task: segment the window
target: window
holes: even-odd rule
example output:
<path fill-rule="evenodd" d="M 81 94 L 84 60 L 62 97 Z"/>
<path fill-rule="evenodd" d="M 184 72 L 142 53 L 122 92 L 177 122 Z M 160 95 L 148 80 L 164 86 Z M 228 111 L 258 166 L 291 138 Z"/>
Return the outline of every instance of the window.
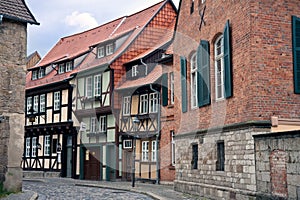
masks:
<path fill-rule="evenodd" d="M 194 11 L 194 0 L 191 1 L 190 13 L 191 15 Z"/>
<path fill-rule="evenodd" d="M 37 147 L 37 139 L 38 138 L 34 137 L 32 139 L 32 157 L 36 157 Z"/>
<path fill-rule="evenodd" d="M 138 73 L 138 65 L 134 65 L 136 66 L 132 66 L 132 77 L 136 77 Z"/>
<path fill-rule="evenodd" d="M 186 59 L 185 57 L 181 56 L 180 59 L 181 76 L 181 98 L 182 106 L 181 104 L 182 110 L 183 113 L 187 112 L 187 78 L 186 80 L 187 76 Z"/>
<path fill-rule="evenodd" d="M 217 40 L 215 44 L 215 75 L 216 93 L 216 100 L 224 98 L 224 55 L 223 40 L 223 36 L 220 36 Z"/>
<path fill-rule="evenodd" d="M 34 96 L 33 107 L 34 111 L 37 112 L 38 112 L 39 102 L 39 96 Z"/>
<path fill-rule="evenodd" d="M 66 67 L 65 71 L 67 72 L 72 71 L 73 68 L 72 61 L 70 61 L 66 63 Z"/>
<path fill-rule="evenodd" d="M 130 115 L 130 109 L 131 97 L 129 96 L 125 96 L 127 97 L 123 97 L 123 115 Z"/>
<path fill-rule="evenodd" d="M 219 171 L 224 171 L 225 156 L 224 141 L 218 141 L 217 144 L 217 157 L 216 170 Z"/>
<path fill-rule="evenodd" d="M 123 147 L 124 149 L 128 149 L 132 148 L 132 140 L 124 140 L 123 143 Z"/>
<path fill-rule="evenodd" d="M 198 169 L 198 144 L 193 144 L 192 147 L 192 160 L 191 165 L 192 163 L 192 169 Z"/>
<path fill-rule="evenodd" d="M 92 77 L 87 77 L 86 80 L 86 97 L 91 98 L 93 93 L 92 92 Z"/>
<path fill-rule="evenodd" d="M 113 54 L 114 48 L 114 47 L 113 43 L 106 45 L 106 55 L 109 55 Z"/>
<path fill-rule="evenodd" d="M 97 97 L 101 96 L 101 75 L 95 75 L 94 78 L 94 96 Z"/>
<path fill-rule="evenodd" d="M 99 128 L 100 132 L 106 132 L 107 129 L 106 116 L 100 116 L 99 121 Z"/>
<path fill-rule="evenodd" d="M 41 68 L 39 71 L 38 78 L 43 78 L 45 75 L 45 69 Z"/>
<path fill-rule="evenodd" d="M 25 144 L 26 143 L 25 147 L 26 145 L 25 150 L 25 157 L 30 157 L 30 139 L 31 141 L 30 137 L 27 137 L 26 140 Z"/>
<path fill-rule="evenodd" d="M 40 95 L 40 112 L 45 112 L 45 94 L 41 94 L 43 95 Z"/>
<path fill-rule="evenodd" d="M 141 95 L 140 98 L 140 114 L 147 114 L 148 112 L 148 94 L 143 94 L 145 95 Z"/>
<path fill-rule="evenodd" d="M 148 156 L 149 150 L 149 141 L 143 141 L 142 144 L 142 161 L 148 161 L 149 159 L 149 154 Z"/>
<path fill-rule="evenodd" d="M 58 73 L 61 74 L 65 72 L 65 63 L 63 63 L 59 64 L 59 66 Z"/>
<path fill-rule="evenodd" d="M 101 58 L 105 56 L 105 53 L 103 45 L 102 47 L 98 47 L 97 52 L 98 59 L 99 58 Z"/>
<path fill-rule="evenodd" d="M 50 154 L 50 135 L 46 135 L 44 139 L 44 154 L 45 156 L 49 156 Z"/>
<path fill-rule="evenodd" d="M 191 67 L 191 108 L 193 108 L 197 107 L 197 57 L 195 52 L 191 58 L 191 63 L 190 61 Z"/>
<path fill-rule="evenodd" d="M 60 110 L 60 92 L 54 92 L 54 109 L 55 111 Z"/>
<path fill-rule="evenodd" d="M 152 113 L 156 113 L 158 110 L 158 93 L 152 93 L 151 92 L 149 101 L 150 105 L 149 112 Z"/>
<path fill-rule="evenodd" d="M 172 104 L 173 106 L 175 97 L 174 88 L 174 74 L 172 71 L 170 74 L 170 104 Z"/>
<path fill-rule="evenodd" d="M 91 119 L 90 126 L 90 132 L 93 133 L 97 132 L 97 118 L 96 117 L 92 117 Z"/>
<path fill-rule="evenodd" d="M 151 157 L 151 161 L 155 162 L 157 159 L 156 154 L 157 148 L 156 143 L 157 145 L 156 141 L 152 141 L 152 146 Z"/>
<path fill-rule="evenodd" d="M 32 97 L 27 97 L 27 114 L 33 114 L 29 112 L 31 111 L 29 111 L 32 107 Z"/>
<path fill-rule="evenodd" d="M 175 166 L 175 143 L 174 139 L 175 135 L 174 136 L 174 131 L 171 131 L 171 154 L 172 166 Z"/>
<path fill-rule="evenodd" d="M 293 55 L 294 81 L 294 91 L 296 94 L 300 94 L 300 18 L 296 17 L 297 16 L 292 16 L 292 33 L 293 45 L 292 47 Z"/>
<path fill-rule="evenodd" d="M 32 70 L 32 80 L 36 80 L 38 77 L 38 71 L 34 70 L 33 72 Z"/>

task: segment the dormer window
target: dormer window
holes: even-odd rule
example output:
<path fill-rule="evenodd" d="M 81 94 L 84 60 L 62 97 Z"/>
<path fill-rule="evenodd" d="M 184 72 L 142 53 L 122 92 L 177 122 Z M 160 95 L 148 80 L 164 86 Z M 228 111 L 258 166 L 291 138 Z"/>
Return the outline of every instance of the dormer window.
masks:
<path fill-rule="evenodd" d="M 109 55 L 113 54 L 114 48 L 114 47 L 113 43 L 106 45 L 106 55 Z"/>
<path fill-rule="evenodd" d="M 38 77 L 38 71 L 34 70 L 33 72 L 32 70 L 32 80 L 36 80 Z"/>
<path fill-rule="evenodd" d="M 70 61 L 66 63 L 66 66 L 65 71 L 68 72 L 73 70 L 73 68 L 72 61 Z"/>
<path fill-rule="evenodd" d="M 40 68 L 39 71 L 38 78 L 43 78 L 45 75 L 45 69 L 44 68 Z"/>
<path fill-rule="evenodd" d="M 97 52 L 98 59 L 99 58 L 101 58 L 105 56 L 104 46 L 100 46 L 102 47 L 98 47 Z"/>
<path fill-rule="evenodd" d="M 58 73 L 61 74 L 65 72 L 65 63 L 63 63 L 59 64 L 59 66 Z"/>
<path fill-rule="evenodd" d="M 132 77 L 136 77 L 138 73 L 138 68 L 137 70 L 138 66 L 139 65 L 136 65 L 132 67 Z"/>

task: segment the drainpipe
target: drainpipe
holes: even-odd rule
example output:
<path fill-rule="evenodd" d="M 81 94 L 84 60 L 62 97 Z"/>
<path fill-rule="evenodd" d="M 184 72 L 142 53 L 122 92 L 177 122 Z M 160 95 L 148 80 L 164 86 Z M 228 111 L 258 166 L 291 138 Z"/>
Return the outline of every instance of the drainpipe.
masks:
<path fill-rule="evenodd" d="M 149 74 L 148 73 L 148 66 L 144 61 L 143 63 L 142 57 L 140 60 L 142 64 L 146 67 L 145 71 L 145 75 Z"/>
<path fill-rule="evenodd" d="M 160 182 L 160 177 L 159 168 L 160 170 L 159 161 L 160 161 L 159 154 L 159 145 L 160 129 L 160 118 L 161 112 L 160 114 L 161 108 L 160 104 L 159 103 L 158 109 L 158 113 L 157 126 L 156 143 L 156 184 L 159 184 Z M 158 102 L 160 102 L 160 95 L 159 91 L 158 91 L 152 87 L 152 84 L 150 84 L 150 89 L 158 94 Z"/>

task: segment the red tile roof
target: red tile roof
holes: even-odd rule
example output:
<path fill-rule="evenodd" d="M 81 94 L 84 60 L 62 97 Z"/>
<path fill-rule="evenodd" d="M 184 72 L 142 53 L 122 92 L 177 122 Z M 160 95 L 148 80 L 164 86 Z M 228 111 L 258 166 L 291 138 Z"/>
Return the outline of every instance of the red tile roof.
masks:
<path fill-rule="evenodd" d="M 137 79 L 133 80 L 128 80 L 123 83 L 123 84 L 118 87 L 116 87 L 116 90 L 122 90 L 126 89 L 137 88 L 146 85 L 151 84 L 155 82 L 161 77 L 162 73 L 162 67 L 161 65 L 157 65 L 148 75 L 142 78 Z"/>

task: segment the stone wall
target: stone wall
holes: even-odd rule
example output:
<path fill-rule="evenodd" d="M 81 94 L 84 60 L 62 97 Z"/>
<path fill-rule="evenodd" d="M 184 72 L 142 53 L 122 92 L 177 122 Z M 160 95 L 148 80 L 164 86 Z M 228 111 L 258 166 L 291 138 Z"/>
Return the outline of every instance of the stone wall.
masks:
<path fill-rule="evenodd" d="M 265 198 L 276 199 L 276 198 L 289 199 L 300 199 L 300 153 L 299 155 L 300 147 L 300 132 L 299 131 L 295 132 L 287 132 L 280 134 L 277 133 L 263 136 L 259 136 L 255 137 L 255 149 L 256 169 L 257 189 L 261 196 Z"/>
<path fill-rule="evenodd" d="M 1 92 L 0 101 L 0 115 L 5 117 L 5 120 L 0 125 L 0 170 L 0 181 L 4 183 L 5 188 L 11 191 L 20 191 L 22 187 L 22 172 L 20 165 L 23 152 L 24 128 L 24 110 L 26 65 L 25 64 L 27 37 L 27 24 L 6 20 L 5 17 L 3 21 L 0 25 L 0 35 L 1 33 L 0 42 L 0 67 L 1 71 L 0 76 L 0 88 Z"/>
<path fill-rule="evenodd" d="M 186 192 L 214 199 L 246 199 L 254 197 L 256 192 L 255 156 L 254 151 L 254 143 L 253 134 L 263 134 L 268 130 L 248 128 L 243 130 L 237 130 L 225 131 L 219 130 L 209 131 L 206 133 L 197 133 L 183 136 L 180 135 L 176 136 L 176 179 L 174 183 L 175 190 Z M 224 171 L 217 171 L 216 167 L 217 163 L 217 143 L 220 141 L 224 141 L 225 158 L 224 167 Z M 192 144 L 198 144 L 198 169 L 192 169 Z"/>

